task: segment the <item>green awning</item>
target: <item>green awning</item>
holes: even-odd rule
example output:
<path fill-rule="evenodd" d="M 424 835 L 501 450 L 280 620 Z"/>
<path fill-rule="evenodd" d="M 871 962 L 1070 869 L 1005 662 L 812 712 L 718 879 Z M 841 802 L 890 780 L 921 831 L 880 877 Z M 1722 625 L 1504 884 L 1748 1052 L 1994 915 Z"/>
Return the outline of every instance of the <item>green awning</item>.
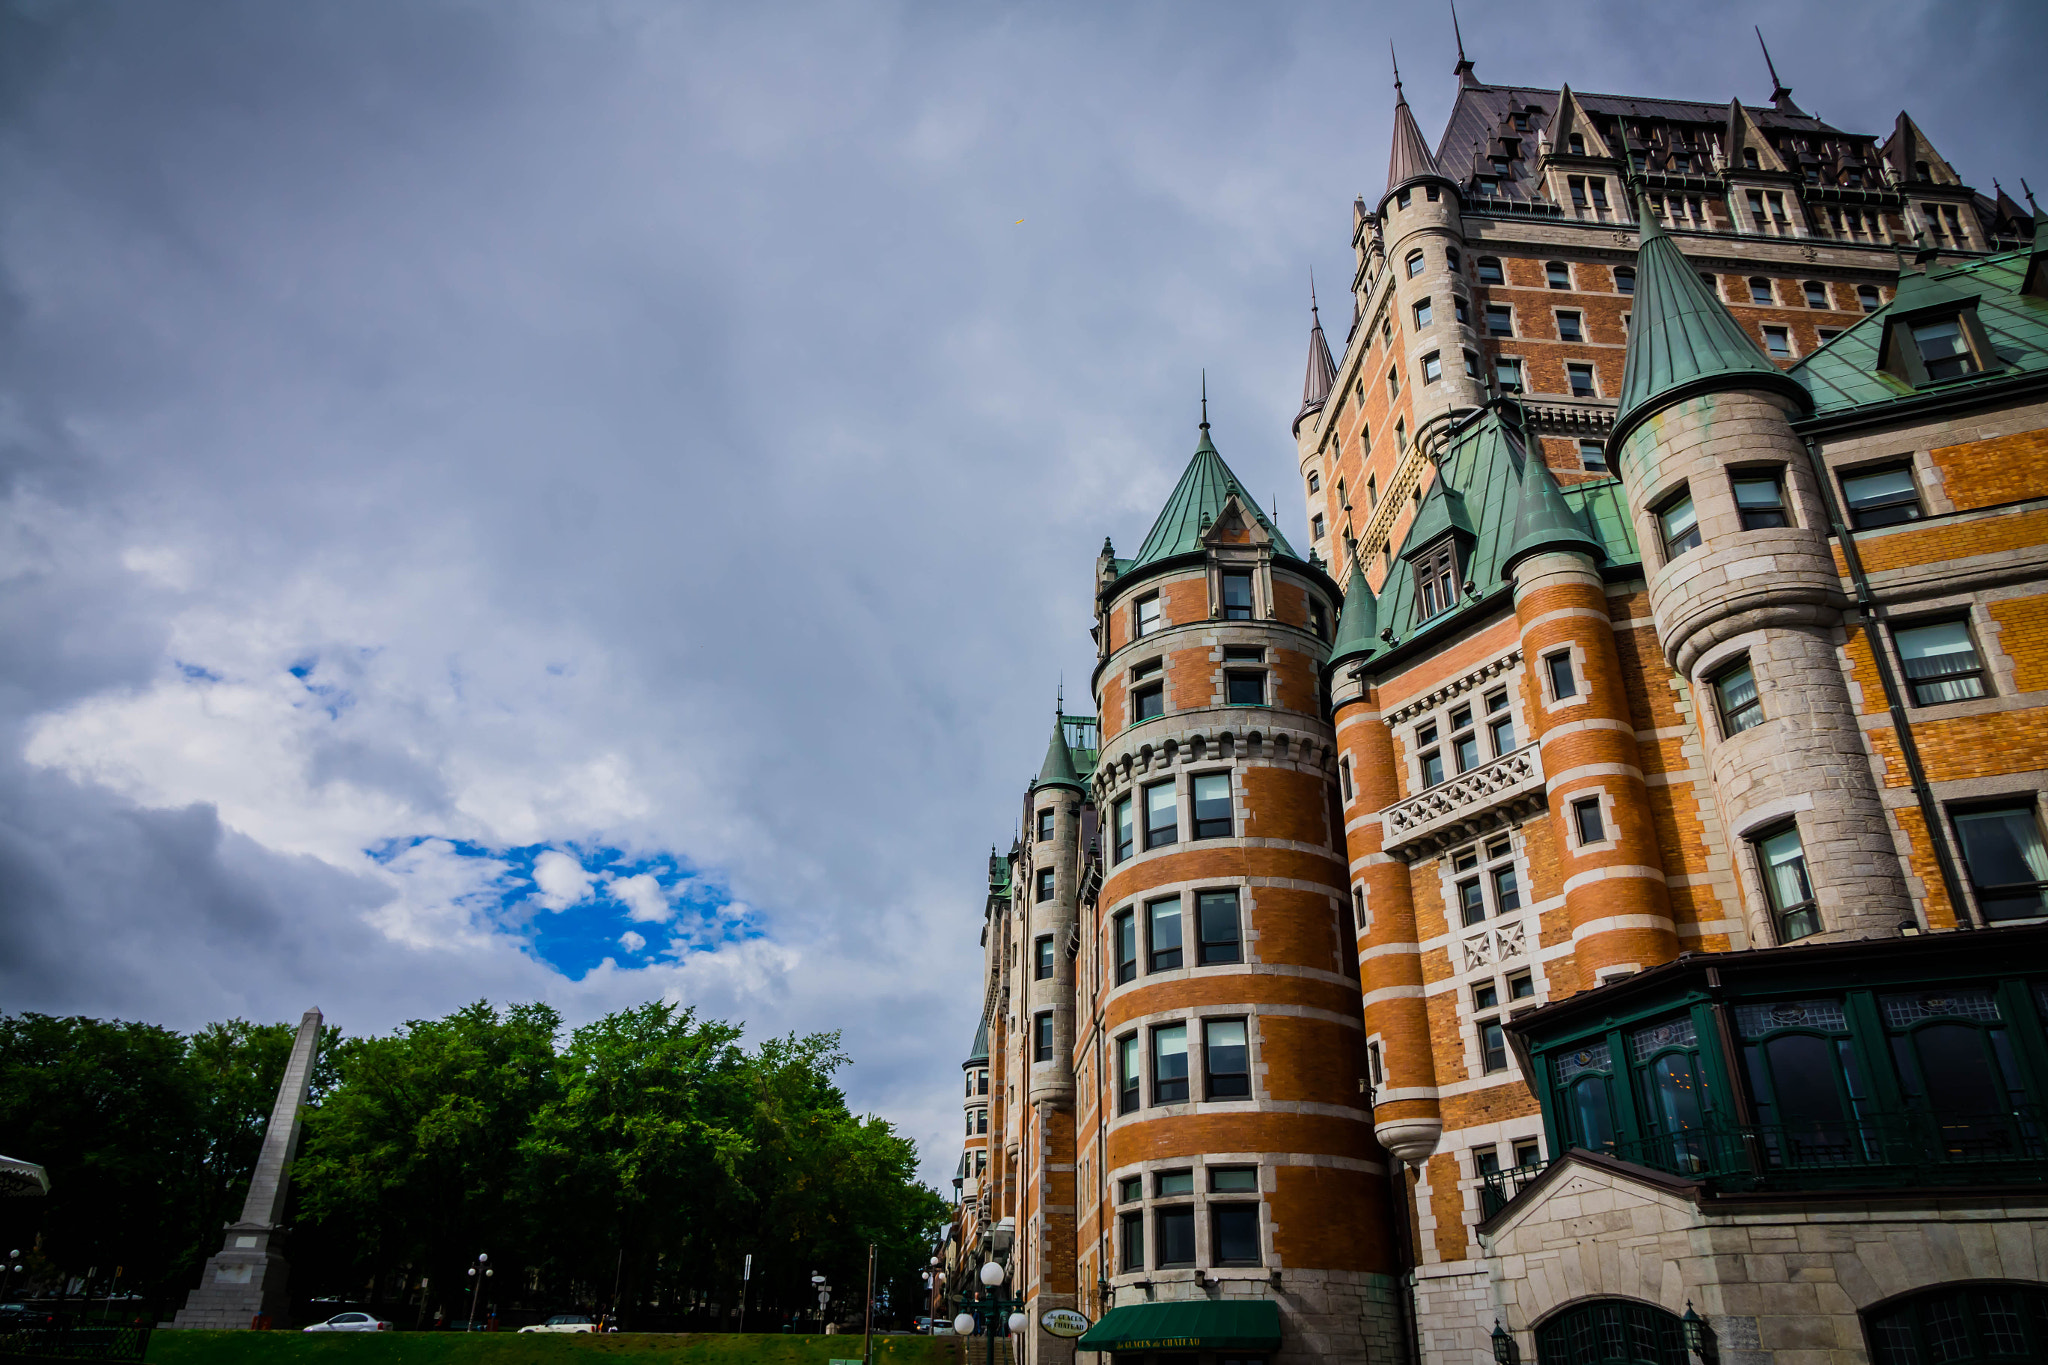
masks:
<path fill-rule="evenodd" d="M 1077 1350 L 1093 1351 L 1194 1350 L 1271 1351 L 1280 1345 L 1280 1322 L 1277 1301 L 1264 1299 L 1192 1300 L 1147 1303 L 1114 1308 L 1076 1342 Z"/>

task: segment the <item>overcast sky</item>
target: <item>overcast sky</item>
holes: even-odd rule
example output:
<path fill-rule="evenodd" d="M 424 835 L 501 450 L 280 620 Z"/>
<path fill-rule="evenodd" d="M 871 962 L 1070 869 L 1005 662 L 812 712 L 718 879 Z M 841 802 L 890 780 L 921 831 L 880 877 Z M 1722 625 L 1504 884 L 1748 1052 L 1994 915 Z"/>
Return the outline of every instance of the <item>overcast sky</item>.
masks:
<path fill-rule="evenodd" d="M 958 1156 L 958 1069 L 979 1009 L 977 932 L 987 848 L 1008 841 L 1049 731 L 1057 683 L 1085 708 L 1091 570 L 1103 536 L 1135 549 L 1193 447 L 1198 374 L 1206 365 L 1218 446 L 1291 537 L 1306 539 L 1288 426 L 1299 396 L 1312 265 L 1342 335 L 1351 198 L 1384 186 L 1392 36 L 1420 122 L 1433 140 L 1453 97 L 1451 25 L 1436 5 L 677 5 L 592 2 L 111 4 L 0 3 L 0 1006 L 195 1024 L 232 1015 L 284 1020 L 317 1003 L 345 1031 L 383 1030 L 475 1000 L 549 999 L 573 1022 L 662 994 L 766 1033 L 843 1028 L 853 1102 L 903 1123 L 940 1179 Z M 1749 25 L 1761 21 L 1796 99 L 1842 127 L 1884 133 L 1904 105 L 1968 180 L 2048 183 L 2038 58 L 2048 41 L 2042 5 L 1510 5 L 1471 0 L 1460 17 L 1482 79 L 1623 93 L 1764 101 L 1770 86 Z"/>

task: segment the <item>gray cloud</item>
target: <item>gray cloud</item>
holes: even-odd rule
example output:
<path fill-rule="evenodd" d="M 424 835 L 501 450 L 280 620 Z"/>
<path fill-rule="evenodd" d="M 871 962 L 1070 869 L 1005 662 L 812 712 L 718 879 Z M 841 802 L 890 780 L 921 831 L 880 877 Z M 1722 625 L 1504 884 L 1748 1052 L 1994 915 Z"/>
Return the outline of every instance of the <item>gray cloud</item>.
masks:
<path fill-rule="evenodd" d="M 1206 365 L 1225 456 L 1299 535 L 1290 441 L 1310 264 L 1341 299 L 1351 196 L 1383 176 L 1391 31 L 1426 128 L 1451 100 L 1447 23 L 1407 8 L 662 6 L 619 4 L 10 5 L 0 20 L 0 936 L 0 1008 L 80 1009 L 191 1024 L 235 1011 L 284 1018 L 316 1000 L 345 1028 L 377 1029 L 476 997 L 553 999 L 575 1018 L 664 991 L 767 1030 L 845 1026 L 855 1099 L 907 1123 L 947 1167 L 956 1120 L 949 1076 L 973 1029 L 982 852 L 1007 837 L 1042 743 L 1056 677 L 1086 695 L 1089 569 L 1103 534 L 1135 546 L 1191 447 L 1195 373 Z M 1744 7 L 1707 15 L 1612 5 L 1571 12 L 1473 5 L 1465 27 L 1483 77 L 1715 98 L 1766 93 L 1747 27 L 1761 17 L 1800 99 L 1843 125 L 1883 129 L 1903 103 L 1969 177 L 2039 178 L 2036 7 Z M 425 835 L 497 847 L 581 841 L 678 856 L 725 879 L 766 937 L 655 968 L 563 977 L 523 949 L 474 864 L 424 848 L 397 874 L 362 850 Z"/>

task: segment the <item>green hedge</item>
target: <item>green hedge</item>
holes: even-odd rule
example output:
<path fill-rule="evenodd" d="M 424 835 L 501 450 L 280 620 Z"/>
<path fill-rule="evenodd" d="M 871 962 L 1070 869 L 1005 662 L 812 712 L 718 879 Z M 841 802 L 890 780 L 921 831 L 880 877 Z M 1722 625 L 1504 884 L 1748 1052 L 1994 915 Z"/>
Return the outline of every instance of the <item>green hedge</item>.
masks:
<path fill-rule="evenodd" d="M 543 1365 L 594 1358 L 657 1361 L 667 1365 L 827 1365 L 834 1360 L 859 1360 L 863 1348 L 860 1335 L 704 1334 L 552 1334 L 429 1332 L 349 1333 L 160 1331 L 152 1335 L 147 1357 L 150 1365 L 449 1365 Z M 878 1336 L 874 1338 L 874 1365 L 965 1365 L 962 1339 L 954 1337 Z"/>

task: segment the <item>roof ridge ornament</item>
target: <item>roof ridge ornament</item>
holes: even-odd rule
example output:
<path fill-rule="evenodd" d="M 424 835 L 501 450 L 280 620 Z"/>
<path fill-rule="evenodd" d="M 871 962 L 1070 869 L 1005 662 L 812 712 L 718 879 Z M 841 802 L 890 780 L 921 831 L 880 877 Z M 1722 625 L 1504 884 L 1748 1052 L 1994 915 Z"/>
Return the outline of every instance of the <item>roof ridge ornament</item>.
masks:
<path fill-rule="evenodd" d="M 1766 43 L 1761 34 L 1760 26 L 1754 26 L 1773 84 L 1773 88 L 1770 98 L 1775 106 L 1782 110 L 1789 102 L 1792 91 L 1789 87 L 1785 86 L 1776 72 Z"/>
<path fill-rule="evenodd" d="M 1459 77 L 1461 86 L 1478 84 L 1473 74 L 1475 69 L 1473 64 L 1466 55 L 1462 42 L 1462 36 L 1455 7 L 1455 0 L 1450 0 L 1450 8 L 1458 59 L 1453 74 Z"/>

